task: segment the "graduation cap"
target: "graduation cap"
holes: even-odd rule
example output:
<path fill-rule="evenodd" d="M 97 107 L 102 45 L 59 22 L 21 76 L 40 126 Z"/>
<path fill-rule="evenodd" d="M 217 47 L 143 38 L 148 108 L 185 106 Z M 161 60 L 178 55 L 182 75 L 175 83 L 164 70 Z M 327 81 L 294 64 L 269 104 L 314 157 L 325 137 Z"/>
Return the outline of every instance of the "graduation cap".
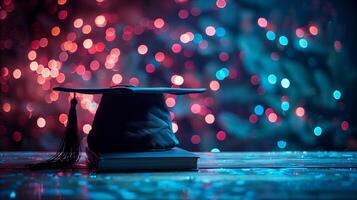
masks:
<path fill-rule="evenodd" d="M 64 137 L 59 149 L 53 157 L 46 161 L 34 165 L 33 168 L 37 169 L 56 168 L 65 168 L 70 167 L 78 161 L 80 156 L 80 140 L 77 131 L 76 97 L 75 93 L 90 94 L 102 94 L 101 100 L 93 121 L 91 130 L 87 138 L 88 148 L 95 153 L 116 152 L 150 151 L 155 150 L 164 150 L 171 149 L 179 143 L 172 130 L 172 125 L 169 112 L 166 106 L 164 96 L 165 93 L 179 95 L 205 92 L 206 88 L 180 88 L 158 87 L 139 87 L 128 85 L 119 85 L 108 88 L 77 88 L 57 87 L 52 89 L 56 91 L 69 92 L 73 92 L 74 96 L 71 100 L 71 106 L 68 116 L 68 120 Z"/>

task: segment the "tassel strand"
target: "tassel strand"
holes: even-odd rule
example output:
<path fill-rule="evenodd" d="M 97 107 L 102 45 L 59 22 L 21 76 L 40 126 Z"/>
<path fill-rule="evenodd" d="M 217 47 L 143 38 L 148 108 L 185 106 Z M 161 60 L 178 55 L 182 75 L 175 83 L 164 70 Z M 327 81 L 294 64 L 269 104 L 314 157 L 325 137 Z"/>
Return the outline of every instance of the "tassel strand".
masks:
<path fill-rule="evenodd" d="M 34 165 L 30 168 L 37 169 L 59 169 L 72 167 L 73 165 L 77 163 L 80 158 L 80 139 L 77 133 L 78 131 L 78 124 L 77 119 L 76 106 L 78 102 L 76 98 L 76 93 L 74 93 L 74 97 L 71 100 L 71 104 L 68 116 L 68 121 L 65 134 L 60 146 L 58 150 L 55 155 L 48 160 Z"/>

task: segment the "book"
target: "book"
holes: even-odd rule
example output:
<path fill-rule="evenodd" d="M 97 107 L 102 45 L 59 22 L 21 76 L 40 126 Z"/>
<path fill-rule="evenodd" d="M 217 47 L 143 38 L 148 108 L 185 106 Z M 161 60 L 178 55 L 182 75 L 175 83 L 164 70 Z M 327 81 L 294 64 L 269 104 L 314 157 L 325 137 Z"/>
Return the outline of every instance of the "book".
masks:
<path fill-rule="evenodd" d="M 162 150 L 142 152 L 127 152 L 109 153 L 105 153 L 97 154 L 93 152 L 88 148 L 86 148 L 87 157 L 90 165 L 94 169 L 99 172 L 124 172 L 147 171 L 192 171 L 197 170 L 197 163 L 199 156 L 195 154 L 180 148 L 176 147 L 169 150 Z"/>

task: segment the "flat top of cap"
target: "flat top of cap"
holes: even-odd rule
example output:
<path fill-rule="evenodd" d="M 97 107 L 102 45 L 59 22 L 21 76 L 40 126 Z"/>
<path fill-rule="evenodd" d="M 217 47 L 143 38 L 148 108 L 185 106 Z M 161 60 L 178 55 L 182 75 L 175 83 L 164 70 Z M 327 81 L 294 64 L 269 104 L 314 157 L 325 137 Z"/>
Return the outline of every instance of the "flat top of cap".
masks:
<path fill-rule="evenodd" d="M 71 92 L 75 92 L 85 94 L 95 94 L 116 93 L 121 93 L 125 94 L 129 93 L 152 94 L 159 94 L 166 93 L 179 95 L 180 94 L 201 93 L 206 91 L 206 88 L 181 88 L 159 87 L 143 87 L 129 86 L 126 85 L 122 86 L 118 86 L 107 88 L 78 88 L 60 87 L 56 87 L 52 89 L 56 91 Z"/>

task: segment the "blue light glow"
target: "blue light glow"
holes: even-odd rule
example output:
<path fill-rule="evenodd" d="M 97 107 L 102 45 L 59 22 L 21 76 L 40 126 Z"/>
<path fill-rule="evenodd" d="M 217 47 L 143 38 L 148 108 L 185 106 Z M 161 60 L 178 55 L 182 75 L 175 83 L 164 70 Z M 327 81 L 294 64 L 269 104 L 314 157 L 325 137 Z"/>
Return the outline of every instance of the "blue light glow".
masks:
<path fill-rule="evenodd" d="M 279 140 L 277 143 L 277 146 L 281 149 L 282 149 L 286 148 L 287 144 L 287 142 L 283 140 Z"/>
<path fill-rule="evenodd" d="M 284 100 L 281 104 L 281 108 L 284 112 L 285 111 L 289 110 L 290 107 L 289 102 L 285 101 Z"/>
<path fill-rule="evenodd" d="M 301 48 L 307 48 L 308 44 L 307 40 L 303 38 L 299 40 L 299 44 Z"/>
<path fill-rule="evenodd" d="M 213 148 L 213 150 L 212 148 L 210 152 L 217 153 L 221 151 L 217 148 Z"/>
<path fill-rule="evenodd" d="M 285 36 L 280 36 L 279 39 L 279 43 L 284 46 L 286 46 L 288 43 L 288 38 Z"/>
<path fill-rule="evenodd" d="M 194 36 L 193 42 L 197 44 L 203 40 L 203 38 L 201 34 L 197 33 L 195 33 Z"/>
<path fill-rule="evenodd" d="M 10 198 L 16 198 L 16 192 L 14 191 L 13 190 L 10 194 Z"/>
<path fill-rule="evenodd" d="M 220 70 L 218 70 L 215 75 L 218 80 L 223 80 L 225 77 L 224 73 Z"/>
<path fill-rule="evenodd" d="M 276 39 L 276 34 L 272 31 L 267 31 L 266 36 L 268 40 L 272 40 L 271 41 Z"/>
<path fill-rule="evenodd" d="M 316 136 L 320 136 L 322 133 L 322 128 L 318 126 L 317 125 L 314 129 L 314 133 Z"/>
<path fill-rule="evenodd" d="M 274 74 L 270 74 L 269 76 L 268 74 L 268 82 L 271 84 L 276 84 L 277 80 L 277 78 Z"/>
<path fill-rule="evenodd" d="M 264 107 L 261 105 L 256 105 L 254 109 L 255 114 L 258 115 L 262 115 L 264 112 Z"/>
<path fill-rule="evenodd" d="M 290 81 L 286 78 L 285 78 L 281 80 L 281 86 L 284 88 L 289 88 L 290 84 Z"/>
<path fill-rule="evenodd" d="M 222 27 L 218 27 L 216 30 L 216 34 L 218 37 L 222 37 L 225 36 L 226 32 L 226 30 Z"/>
<path fill-rule="evenodd" d="M 226 77 L 229 76 L 229 70 L 226 68 L 224 67 L 220 70 L 222 70 Z"/>
<path fill-rule="evenodd" d="M 341 92 L 339 90 L 335 90 L 333 93 L 333 95 L 334 99 L 339 100 L 341 97 Z"/>
<path fill-rule="evenodd" d="M 226 68 L 224 67 L 222 68 L 215 73 L 217 74 L 215 74 L 217 79 L 219 80 L 223 80 L 227 77 L 229 76 L 229 70 Z"/>

